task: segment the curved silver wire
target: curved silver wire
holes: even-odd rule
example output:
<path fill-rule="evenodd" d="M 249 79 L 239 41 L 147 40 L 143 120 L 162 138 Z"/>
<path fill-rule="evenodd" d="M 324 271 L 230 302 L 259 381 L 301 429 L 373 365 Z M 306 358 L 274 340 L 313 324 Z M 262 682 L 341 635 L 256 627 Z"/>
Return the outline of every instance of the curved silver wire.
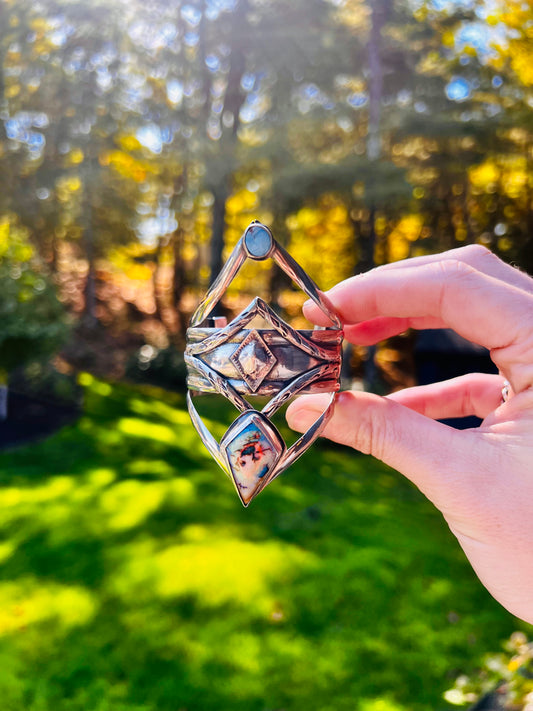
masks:
<path fill-rule="evenodd" d="M 232 475 L 227 471 L 225 463 L 220 452 L 219 444 L 203 422 L 192 401 L 191 393 L 189 391 L 186 398 L 187 402 L 188 411 L 192 421 L 202 441 L 211 455 L 223 470 L 230 479 Z"/>
<path fill-rule="evenodd" d="M 198 326 L 208 317 L 226 290 L 228 286 L 233 280 L 247 258 L 243 245 L 243 237 L 241 237 L 236 245 L 218 276 L 208 291 L 206 295 L 195 311 L 190 321 L 190 327 Z"/>
<path fill-rule="evenodd" d="M 288 252 L 279 244 L 275 242 L 275 249 L 272 256 L 281 269 L 292 278 L 295 283 L 299 285 L 306 294 L 314 301 L 337 328 L 341 328 L 342 324 L 332 305 L 329 300 L 325 295 Z"/>
<path fill-rule="evenodd" d="M 304 292 L 310 298 L 315 302 L 336 328 L 342 328 L 341 322 L 329 300 L 302 268 L 286 250 L 272 237 L 272 247 L 268 254 L 278 265 Z M 190 323 L 191 327 L 199 326 L 211 313 L 225 291 L 247 259 L 244 243 L 245 232 L 236 244 L 223 268 L 192 316 Z"/>
<path fill-rule="evenodd" d="M 307 431 L 288 449 L 275 468 L 269 476 L 265 486 L 271 482 L 288 468 L 303 454 L 320 435 L 333 413 L 337 392 L 333 392 L 331 396 L 330 401 L 326 409 Z"/>

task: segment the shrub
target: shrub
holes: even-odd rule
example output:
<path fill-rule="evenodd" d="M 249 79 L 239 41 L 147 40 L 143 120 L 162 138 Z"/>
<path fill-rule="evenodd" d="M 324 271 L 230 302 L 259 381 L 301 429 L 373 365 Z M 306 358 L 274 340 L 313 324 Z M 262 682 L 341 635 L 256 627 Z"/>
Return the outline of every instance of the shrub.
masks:
<path fill-rule="evenodd" d="M 186 391 L 186 367 L 182 353 L 172 346 L 164 349 L 158 349 L 153 346 L 145 344 L 131 357 L 126 366 L 125 377 L 134 382 L 156 385 L 166 389 L 181 392 Z"/>
<path fill-rule="evenodd" d="M 487 656 L 481 669 L 472 676 L 461 675 L 456 681 L 454 687 L 446 692 L 444 696 L 448 702 L 458 705 L 477 702 L 473 708 L 498 709 L 513 711 L 533 711 L 533 645 L 522 632 L 514 632 L 504 646 L 505 651 Z"/>
<path fill-rule="evenodd" d="M 0 293 L 0 369 L 3 381 L 7 382 L 7 376 L 14 368 L 49 356 L 60 347 L 67 335 L 66 314 L 65 309 L 57 297 L 55 286 L 42 263 L 38 258 L 24 231 L 10 223 L 5 217 L 0 223 L 0 282 L 2 286 Z"/>

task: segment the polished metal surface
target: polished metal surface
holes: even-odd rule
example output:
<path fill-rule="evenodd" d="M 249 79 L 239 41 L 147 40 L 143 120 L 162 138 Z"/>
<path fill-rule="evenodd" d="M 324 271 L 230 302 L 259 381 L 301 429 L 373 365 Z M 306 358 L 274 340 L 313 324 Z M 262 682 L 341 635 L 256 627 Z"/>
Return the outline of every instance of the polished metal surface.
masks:
<path fill-rule="evenodd" d="M 314 441 L 332 414 L 340 377 L 342 334 L 340 321 L 326 297 L 296 262 L 274 239 L 269 229 L 260 223 L 253 222 L 240 239 L 218 277 L 192 317 L 188 331 L 185 358 L 188 369 L 188 407 L 192 421 L 209 452 L 234 482 L 240 498 L 245 506 L 276 477 L 290 466 Z M 333 324 L 327 329 L 296 330 L 279 317 L 263 299 L 257 297 L 229 323 L 219 317 L 209 316 L 246 259 L 262 260 L 270 256 L 318 306 Z M 297 393 L 331 392 L 329 406 L 310 428 L 288 449 L 269 418 Z M 193 403 L 193 392 L 222 394 L 241 412 L 218 443 L 202 421 Z M 260 396 L 271 398 L 260 411 L 254 409 L 245 396 Z M 271 328 L 245 328 L 257 317 L 261 317 Z"/>

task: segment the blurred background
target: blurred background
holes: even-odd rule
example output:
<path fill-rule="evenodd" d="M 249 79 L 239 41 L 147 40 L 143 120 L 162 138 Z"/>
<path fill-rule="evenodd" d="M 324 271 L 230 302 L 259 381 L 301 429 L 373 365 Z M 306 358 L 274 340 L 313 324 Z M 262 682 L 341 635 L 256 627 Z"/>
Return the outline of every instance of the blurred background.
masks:
<path fill-rule="evenodd" d="M 408 482 L 376 461 L 330 444 L 319 444 L 244 512 L 230 484 L 203 449 L 185 410 L 183 349 L 188 318 L 251 219 L 260 219 L 323 289 L 376 265 L 478 242 L 533 273 L 533 1 L 445 0 L 4 0 L 0 1 L 0 697 L 4 711 L 408 711 L 470 703 L 505 681 L 518 709 L 533 687 L 510 676 L 523 665 L 526 628 L 494 603 L 477 581 L 439 515 Z M 381 392 L 492 366 L 484 351 L 449 332 L 400 335 L 368 351 L 355 346 L 346 352 L 344 383 Z M 234 316 L 259 293 L 295 326 L 302 327 L 303 294 L 269 262 L 246 266 L 225 295 L 220 312 Z M 204 411 L 214 432 L 224 433 L 228 414 L 221 403 L 207 400 Z M 508 659 L 498 655 L 502 641 L 515 631 Z M 480 676 L 475 672 L 489 651 L 495 654 Z"/>

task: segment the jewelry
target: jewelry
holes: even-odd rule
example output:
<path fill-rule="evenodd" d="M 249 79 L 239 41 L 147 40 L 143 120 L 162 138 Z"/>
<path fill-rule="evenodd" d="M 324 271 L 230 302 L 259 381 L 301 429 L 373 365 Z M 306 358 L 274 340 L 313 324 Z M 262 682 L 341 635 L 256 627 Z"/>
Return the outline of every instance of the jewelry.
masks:
<path fill-rule="evenodd" d="M 508 380 L 504 380 L 501 392 L 501 404 L 505 403 L 509 399 L 511 386 L 510 382 Z"/>
<path fill-rule="evenodd" d="M 242 503 L 247 506 L 255 496 L 305 452 L 320 433 L 332 414 L 337 391 L 340 386 L 341 349 L 343 336 L 340 320 L 326 297 L 297 263 L 273 237 L 271 231 L 257 220 L 248 227 L 233 250 L 222 270 L 191 318 L 185 355 L 188 372 L 187 403 L 192 422 L 209 452 L 234 483 Z M 255 297 L 248 306 L 228 324 L 225 318 L 209 316 L 247 258 L 259 261 L 271 258 L 319 307 L 332 323 L 332 327 L 309 330 L 296 330 L 279 317 L 263 299 Z M 291 446 L 287 447 L 281 435 L 269 418 L 296 393 L 331 392 L 328 407 L 309 429 Z M 241 412 L 218 443 L 204 424 L 193 403 L 192 392 L 223 394 Z M 271 397 L 259 412 L 246 398 L 260 395 Z M 245 328 L 255 317 L 260 317 L 273 328 Z"/>

